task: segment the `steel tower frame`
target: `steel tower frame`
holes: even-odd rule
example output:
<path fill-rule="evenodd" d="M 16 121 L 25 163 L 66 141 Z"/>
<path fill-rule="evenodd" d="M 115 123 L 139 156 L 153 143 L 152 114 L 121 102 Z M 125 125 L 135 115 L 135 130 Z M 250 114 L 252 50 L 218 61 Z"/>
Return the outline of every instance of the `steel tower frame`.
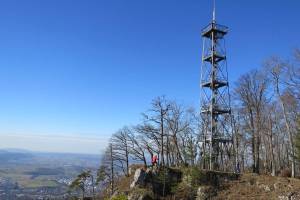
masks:
<path fill-rule="evenodd" d="M 225 170 L 225 162 L 231 162 L 231 153 L 233 145 L 232 136 L 233 131 L 230 101 L 228 75 L 225 42 L 224 37 L 228 32 L 228 27 L 216 23 L 215 14 L 215 4 L 214 2 L 213 17 L 213 21 L 202 30 L 203 46 L 202 54 L 201 77 L 201 115 L 204 125 L 202 139 L 202 148 L 205 155 L 208 150 L 209 162 L 209 170 Z"/>

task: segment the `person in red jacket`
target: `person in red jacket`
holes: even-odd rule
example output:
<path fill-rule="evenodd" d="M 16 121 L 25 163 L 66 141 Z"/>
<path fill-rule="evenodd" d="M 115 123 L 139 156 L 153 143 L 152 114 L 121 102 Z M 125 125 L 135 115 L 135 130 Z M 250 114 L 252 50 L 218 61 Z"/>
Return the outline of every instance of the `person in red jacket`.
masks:
<path fill-rule="evenodd" d="M 158 157 L 159 156 L 155 155 L 152 157 L 152 166 L 156 166 L 157 165 Z"/>

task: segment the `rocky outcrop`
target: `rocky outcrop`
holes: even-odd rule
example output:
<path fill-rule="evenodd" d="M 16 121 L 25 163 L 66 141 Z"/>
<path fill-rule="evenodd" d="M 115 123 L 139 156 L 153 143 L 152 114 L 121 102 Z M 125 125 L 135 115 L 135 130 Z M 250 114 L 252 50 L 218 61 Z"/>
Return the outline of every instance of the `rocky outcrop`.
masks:
<path fill-rule="evenodd" d="M 291 192 L 285 195 L 282 195 L 278 196 L 278 199 L 281 200 L 300 200 L 300 192 Z"/>
<path fill-rule="evenodd" d="M 242 174 L 244 175 L 222 172 L 201 170 L 198 168 L 184 167 L 186 168 L 146 168 L 141 167 L 132 171 L 132 176 L 128 178 L 127 190 L 124 190 L 120 193 L 124 195 L 130 200 L 157 200 L 161 199 L 186 200 L 198 200 L 221 199 L 250 199 L 255 198 L 259 199 L 300 200 L 300 181 L 296 179 L 253 174 Z"/>
<path fill-rule="evenodd" d="M 137 186 L 145 186 L 146 177 L 147 173 L 141 168 L 136 170 L 134 175 L 134 179 L 130 186 L 131 189 Z"/>
<path fill-rule="evenodd" d="M 155 169 L 149 168 L 146 170 L 142 169 L 144 168 L 140 168 L 135 171 L 133 180 L 130 186 L 130 189 L 139 188 L 146 188 L 159 196 L 160 195 L 166 195 L 170 193 L 172 189 L 173 186 L 176 185 L 181 182 L 182 178 L 182 173 L 180 170 L 176 169 L 169 168 L 161 169 Z"/>

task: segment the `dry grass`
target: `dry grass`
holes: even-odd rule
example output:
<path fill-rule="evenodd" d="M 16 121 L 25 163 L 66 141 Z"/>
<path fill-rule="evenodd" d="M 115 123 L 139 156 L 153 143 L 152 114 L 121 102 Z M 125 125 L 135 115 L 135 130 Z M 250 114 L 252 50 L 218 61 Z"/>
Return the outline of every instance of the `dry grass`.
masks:
<path fill-rule="evenodd" d="M 295 192 L 300 192 L 300 180 L 298 179 L 279 177 L 275 177 L 263 175 L 258 176 L 254 174 L 244 174 L 239 180 L 235 181 L 231 181 L 225 184 L 228 186 L 226 190 L 219 191 L 217 197 L 214 199 L 223 200 L 227 199 L 234 200 L 236 199 L 241 200 L 246 199 L 252 200 L 257 199 L 266 200 L 279 199 L 278 196 L 287 196 Z"/>

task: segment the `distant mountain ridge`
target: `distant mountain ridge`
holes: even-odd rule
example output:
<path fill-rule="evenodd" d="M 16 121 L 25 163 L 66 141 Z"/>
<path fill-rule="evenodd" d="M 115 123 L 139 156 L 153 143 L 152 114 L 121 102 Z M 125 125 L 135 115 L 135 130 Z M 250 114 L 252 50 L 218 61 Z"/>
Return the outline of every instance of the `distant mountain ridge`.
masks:
<path fill-rule="evenodd" d="M 70 153 L 66 153 L 62 152 L 63 153 L 49 152 L 38 152 L 22 149 L 8 148 L 4 148 L 6 149 L 0 149 L 0 162 L 9 162 L 14 161 L 18 162 L 27 161 L 37 159 L 41 159 L 45 160 L 50 159 L 50 160 L 55 159 L 59 159 L 68 160 L 72 159 L 79 160 L 89 160 L 93 161 L 94 160 L 99 160 L 100 162 L 101 155 L 89 154 Z"/>
<path fill-rule="evenodd" d="M 0 149 L 1 152 L 2 150 L 5 151 L 13 153 L 31 153 L 32 151 L 24 149 L 18 148 L 2 148 L 4 149 Z"/>
<path fill-rule="evenodd" d="M 25 151 L 26 152 L 14 151 L 4 150 L 0 150 L 0 161 L 3 162 L 15 161 L 26 160 L 30 159 L 34 157 L 32 154 Z"/>

